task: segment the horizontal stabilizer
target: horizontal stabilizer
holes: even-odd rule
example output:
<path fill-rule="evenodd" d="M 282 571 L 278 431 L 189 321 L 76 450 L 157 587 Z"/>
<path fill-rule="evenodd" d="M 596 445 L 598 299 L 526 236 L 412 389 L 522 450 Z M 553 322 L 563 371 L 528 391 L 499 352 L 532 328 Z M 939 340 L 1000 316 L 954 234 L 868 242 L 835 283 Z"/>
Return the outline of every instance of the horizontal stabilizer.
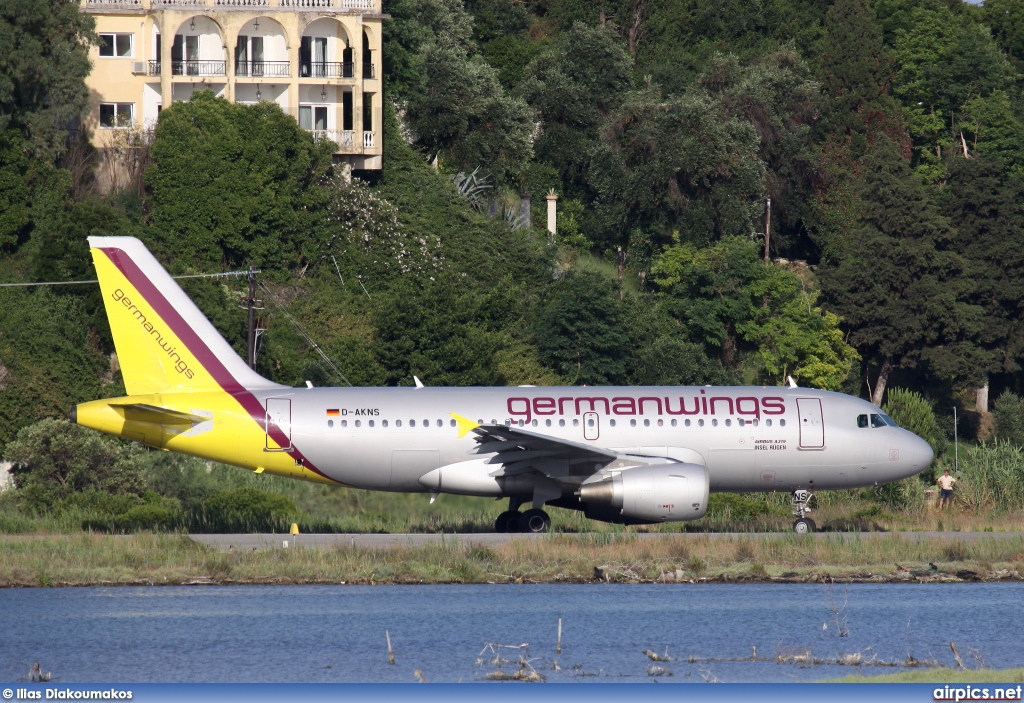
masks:
<path fill-rule="evenodd" d="M 141 403 L 111 403 L 110 406 L 123 412 L 132 415 L 130 419 L 142 422 L 148 422 L 161 425 L 197 425 L 210 420 L 210 418 L 194 414 Z"/>

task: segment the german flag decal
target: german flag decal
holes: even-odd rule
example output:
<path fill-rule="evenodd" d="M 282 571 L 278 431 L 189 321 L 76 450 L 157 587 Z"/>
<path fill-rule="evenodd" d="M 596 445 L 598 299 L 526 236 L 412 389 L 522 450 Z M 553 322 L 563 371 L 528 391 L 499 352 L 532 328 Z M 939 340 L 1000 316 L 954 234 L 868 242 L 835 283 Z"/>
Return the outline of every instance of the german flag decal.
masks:
<path fill-rule="evenodd" d="M 327 416 L 331 417 L 332 416 L 339 416 L 340 414 L 340 410 L 338 409 L 327 409 L 326 412 Z"/>

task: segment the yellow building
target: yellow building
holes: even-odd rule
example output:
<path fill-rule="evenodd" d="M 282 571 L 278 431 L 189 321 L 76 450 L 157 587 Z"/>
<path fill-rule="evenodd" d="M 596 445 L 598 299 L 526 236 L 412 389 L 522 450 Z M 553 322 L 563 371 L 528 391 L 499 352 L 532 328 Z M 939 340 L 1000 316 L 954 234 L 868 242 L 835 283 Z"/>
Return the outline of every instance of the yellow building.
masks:
<path fill-rule="evenodd" d="M 94 17 L 101 44 L 91 49 L 92 70 L 86 82 L 90 93 L 90 108 L 86 122 L 97 148 L 109 147 L 117 129 L 154 127 L 160 110 L 174 101 L 189 100 L 195 91 L 206 90 L 235 103 L 275 102 L 316 137 L 329 139 L 339 145 L 335 159 L 357 169 L 381 169 L 381 67 L 381 0 L 81 0 L 82 9 Z"/>

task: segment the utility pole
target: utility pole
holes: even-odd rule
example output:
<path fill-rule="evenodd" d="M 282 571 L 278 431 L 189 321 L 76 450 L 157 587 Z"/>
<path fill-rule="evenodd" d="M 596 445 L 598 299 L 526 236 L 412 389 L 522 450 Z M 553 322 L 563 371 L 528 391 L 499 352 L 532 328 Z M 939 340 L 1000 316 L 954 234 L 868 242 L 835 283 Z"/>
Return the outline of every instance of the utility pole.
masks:
<path fill-rule="evenodd" d="M 245 300 L 247 307 L 247 365 L 253 370 L 255 366 L 255 350 L 256 330 L 255 309 L 256 305 L 255 290 L 255 279 L 256 269 L 250 264 L 248 272 L 248 295 Z"/>
<path fill-rule="evenodd" d="M 769 261 L 770 228 L 771 224 L 771 200 L 769 197 L 766 202 L 765 234 L 764 237 L 765 242 L 764 249 L 764 261 L 767 265 Z"/>

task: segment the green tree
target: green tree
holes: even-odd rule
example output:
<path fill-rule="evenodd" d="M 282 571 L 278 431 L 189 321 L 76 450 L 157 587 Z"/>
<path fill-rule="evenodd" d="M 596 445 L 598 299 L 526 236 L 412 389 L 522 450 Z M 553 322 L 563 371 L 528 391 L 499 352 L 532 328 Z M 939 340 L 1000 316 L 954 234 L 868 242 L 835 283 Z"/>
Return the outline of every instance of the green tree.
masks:
<path fill-rule="evenodd" d="M 1024 253 L 1020 245 L 1020 233 L 1024 228 L 1024 185 L 999 159 L 956 159 L 951 165 L 949 181 L 944 191 L 943 210 L 955 228 L 953 248 L 961 254 L 965 263 L 964 278 L 968 286 L 968 299 L 977 307 L 980 317 L 974 342 L 984 353 L 976 359 L 978 375 L 1018 373 L 1024 360 Z"/>
<path fill-rule="evenodd" d="M 654 281 L 668 298 L 672 308 L 694 337 L 705 345 L 709 353 L 716 353 L 726 368 L 737 368 L 745 354 L 752 354 L 759 379 L 771 383 L 783 383 L 790 374 L 806 385 L 838 390 L 848 374 L 857 355 L 843 340 L 838 317 L 816 306 L 817 294 L 806 291 L 796 275 L 773 264 L 761 262 L 756 242 L 733 236 L 701 250 L 686 244 L 669 247 L 656 259 L 652 272 Z"/>
<path fill-rule="evenodd" d="M 883 137 L 863 161 L 865 172 L 857 190 L 858 212 L 837 262 L 820 268 L 819 275 L 829 307 L 840 315 L 850 334 L 849 341 L 878 372 L 871 399 L 879 406 L 892 371 L 902 367 L 915 367 L 923 362 L 937 378 L 967 380 L 978 378 L 978 349 L 971 341 L 979 323 L 979 310 L 968 301 L 962 259 L 950 249 L 954 233 L 947 218 L 942 215 L 893 143 Z"/>
<path fill-rule="evenodd" d="M 595 204 L 597 231 L 610 244 L 621 240 L 621 233 L 639 229 L 658 233 L 667 239 L 675 229 L 684 240 L 702 246 L 727 236 L 746 235 L 754 231 L 762 215 L 765 169 L 757 154 L 759 141 L 754 127 L 733 115 L 724 114 L 715 100 L 699 89 L 667 100 L 653 87 L 632 93 L 611 118 L 607 133 L 609 150 L 594 159 L 591 180 L 598 194 Z"/>
<path fill-rule="evenodd" d="M 145 175 L 152 192 L 150 207 L 152 226 L 142 231 L 145 238 L 165 260 L 214 269 L 224 266 L 235 268 L 251 263 L 263 269 L 279 270 L 306 264 L 304 248 L 310 239 L 310 232 L 323 224 L 322 212 L 324 195 L 320 185 L 331 164 L 332 143 L 315 141 L 275 104 L 266 102 L 253 106 L 232 104 L 207 92 L 198 92 L 191 101 L 176 103 L 162 112 L 152 147 L 153 163 Z"/>
<path fill-rule="evenodd" d="M 101 397 L 101 374 L 109 369 L 109 362 L 96 349 L 79 301 L 71 296 L 58 296 L 45 289 L 37 289 L 30 293 L 24 289 L 7 288 L 0 290 L 0 415 L 0 445 L 9 442 L 20 428 L 44 418 L 64 417 L 73 404 Z"/>
<path fill-rule="evenodd" d="M 995 433 L 997 440 L 1007 442 L 1017 447 L 1024 448 L 1024 398 L 1010 391 L 1006 391 L 999 396 L 994 405 L 994 415 L 996 427 Z"/>
<path fill-rule="evenodd" d="M 77 0 L 51 0 L 43 3 L 30 0 L 1 0 L 0 5 L 0 134 L 13 127 L 25 136 L 34 157 L 51 162 L 64 151 L 67 132 L 87 108 L 88 100 L 85 78 L 90 70 L 87 47 L 95 40 L 93 17 L 81 11 Z"/>
<path fill-rule="evenodd" d="M 543 359 L 571 384 L 599 385 L 620 384 L 626 382 L 629 351 L 627 329 L 626 309 L 611 281 L 596 273 L 573 270 L 554 283 L 537 311 L 534 326 L 535 341 Z"/>
<path fill-rule="evenodd" d="M 146 488 L 141 464 L 142 450 L 103 436 L 95 432 L 63 420 L 45 419 L 19 430 L 15 439 L 7 444 L 4 454 L 6 460 L 12 462 L 11 471 L 19 499 L 33 509 L 42 510 L 54 507 L 74 494 L 93 491 L 115 495 L 122 494 L 141 496 Z"/>

